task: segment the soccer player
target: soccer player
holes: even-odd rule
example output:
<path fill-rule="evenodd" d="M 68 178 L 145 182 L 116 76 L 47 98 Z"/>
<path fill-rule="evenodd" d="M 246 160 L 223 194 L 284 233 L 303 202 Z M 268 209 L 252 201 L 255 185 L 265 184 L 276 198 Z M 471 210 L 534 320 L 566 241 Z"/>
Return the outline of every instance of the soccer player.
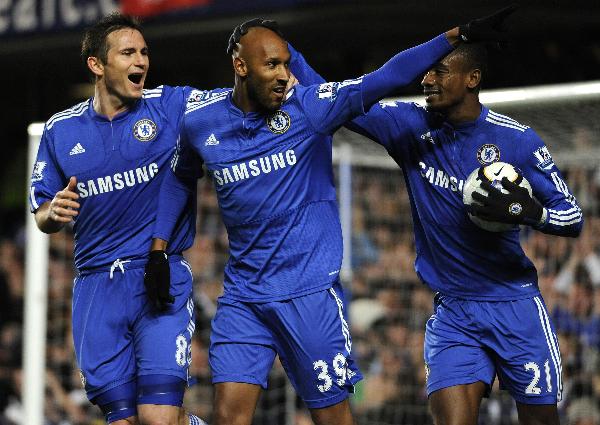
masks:
<path fill-rule="evenodd" d="M 516 401 L 520 424 L 526 425 L 558 425 L 557 403 L 561 398 L 562 387 L 560 354 L 557 338 L 539 290 L 536 268 L 524 253 L 519 242 L 519 225 L 526 225 L 544 233 L 576 238 L 582 229 L 583 219 L 581 211 L 544 143 L 530 127 L 489 109 L 479 102 L 479 91 L 485 74 L 487 51 L 481 43 L 462 44 L 432 67 L 422 78 L 426 107 L 411 103 L 383 102 L 373 106 L 365 116 L 358 117 L 348 127 L 367 136 L 383 146 L 402 169 L 411 203 L 417 256 L 415 268 L 419 278 L 435 292 L 434 313 L 427 323 L 425 337 L 425 363 L 430 407 L 436 424 L 476 425 L 481 401 L 489 392 L 496 376 Z M 506 194 L 486 185 L 487 196 L 473 195 L 482 204 L 469 210 L 462 203 L 462 190 L 465 180 L 474 169 L 502 160 L 518 167 L 530 183 L 535 197 L 531 197 L 526 190 L 506 180 L 502 181 Z M 515 224 L 511 231 L 495 233 L 480 229 L 468 218 L 469 211 L 486 220 Z M 296 73 L 301 84 L 324 81 L 300 57 L 302 72 Z"/>
<path fill-rule="evenodd" d="M 155 216 L 156 200 L 163 176 L 174 149 L 187 98 L 192 89 L 162 86 L 152 90 L 142 90 L 149 66 L 148 49 L 138 23 L 123 15 L 111 14 L 86 31 L 82 43 L 82 57 L 95 82 L 94 97 L 51 117 L 46 123 L 33 172 L 29 199 L 38 227 L 46 233 L 58 232 L 65 224 L 74 221 L 75 243 L 75 264 L 78 270 L 73 293 L 73 334 L 77 359 L 88 398 L 102 409 L 108 424 L 203 424 L 195 415 L 186 415 L 181 407 L 188 376 L 190 342 L 194 327 L 191 270 L 180 253 L 193 243 L 194 212 L 191 206 L 176 224 L 169 250 L 171 266 L 171 296 L 154 287 L 145 288 L 143 276 Z"/>
<path fill-rule="evenodd" d="M 377 71 L 358 79 L 294 88 L 286 97 L 284 89 L 290 77 L 288 45 L 273 22 L 256 19 L 238 26 L 230 37 L 228 52 L 232 57 L 235 79 L 235 88 L 209 91 L 188 101 L 178 148 L 172 163 L 173 172 L 164 178 L 151 256 L 163 260 L 147 264 L 147 278 L 161 281 L 168 264 L 164 250 L 171 244 L 172 230 L 189 197 L 191 184 L 202 164 L 213 178 L 223 219 L 228 232 L 230 257 L 225 270 L 224 289 L 212 325 L 210 360 L 216 390 L 214 411 L 217 425 L 250 425 L 261 389 L 266 383 L 274 358 L 278 355 L 293 385 L 310 410 L 313 420 L 320 425 L 348 425 L 354 423 L 346 397 L 361 376 L 352 358 L 352 344 L 346 318 L 346 309 L 339 277 L 342 254 L 342 238 L 332 173 L 331 134 L 347 120 L 362 113 L 387 93 L 411 81 L 459 43 L 459 30 L 455 28 L 425 44 L 398 54 Z"/>

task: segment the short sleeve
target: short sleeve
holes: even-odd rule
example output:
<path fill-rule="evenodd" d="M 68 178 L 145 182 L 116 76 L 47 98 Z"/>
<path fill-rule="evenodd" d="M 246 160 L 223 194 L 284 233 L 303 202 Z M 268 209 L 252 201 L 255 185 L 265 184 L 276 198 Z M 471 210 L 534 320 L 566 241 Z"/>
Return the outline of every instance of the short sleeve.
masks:
<path fill-rule="evenodd" d="M 32 171 L 29 197 L 30 211 L 34 213 L 46 202 L 52 200 L 57 192 L 62 190 L 68 182 L 57 164 L 54 149 L 49 132 L 45 127 L 40 143 L 35 163 Z"/>

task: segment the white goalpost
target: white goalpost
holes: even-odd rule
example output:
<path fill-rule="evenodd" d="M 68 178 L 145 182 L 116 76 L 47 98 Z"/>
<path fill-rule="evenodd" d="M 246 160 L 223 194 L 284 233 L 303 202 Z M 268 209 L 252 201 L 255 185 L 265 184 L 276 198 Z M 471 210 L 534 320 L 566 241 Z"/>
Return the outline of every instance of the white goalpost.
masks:
<path fill-rule="evenodd" d="M 600 125 L 595 122 L 600 114 L 600 81 L 580 83 L 526 87 L 481 92 L 481 102 L 526 124 L 530 124 L 542 137 L 550 147 L 554 158 L 561 167 L 565 164 L 597 169 L 600 159 L 600 150 L 597 146 Z M 27 206 L 26 216 L 24 321 L 23 348 L 24 387 L 22 398 L 25 425 L 43 425 L 44 421 L 47 327 L 48 322 L 54 320 L 48 314 L 48 299 L 49 237 L 37 229 L 34 219 Z M 357 186 L 377 179 L 384 184 L 403 186 L 398 167 L 381 146 L 364 141 L 362 137 L 343 129 L 336 134 L 333 154 L 342 227 L 344 236 L 344 258 L 341 273 L 342 280 L 346 286 L 350 285 L 361 266 L 351 262 L 353 247 L 352 237 L 355 233 L 353 211 L 366 215 L 361 208 L 369 201 L 363 192 L 357 191 Z M 27 180 L 26 188 L 30 187 L 29 179 L 44 127 L 44 123 L 33 123 L 28 128 L 29 142 Z M 595 146 L 582 152 L 569 148 L 568 144 L 581 123 L 584 130 L 591 128 Z M 289 385 L 278 393 L 287 392 L 278 403 L 286 412 L 285 425 L 292 425 L 296 422 L 295 396 Z M 214 267 L 202 272 L 213 275 L 203 277 L 208 281 L 222 279 L 222 270 Z M 388 99 L 389 102 L 398 101 L 423 103 L 423 96 Z M 402 221 L 410 224 L 410 211 L 402 209 Z M 378 199 L 371 199 L 371 205 L 366 205 L 372 210 L 379 209 Z M 211 229 L 218 228 L 219 215 L 211 218 Z M 593 212 L 600 208 L 600 202 L 590 199 Z M 388 424 L 364 419 L 365 424 Z M 384 225 L 395 226 L 396 222 Z M 397 290 L 397 286 L 386 288 Z"/>
<path fill-rule="evenodd" d="M 46 325 L 48 276 L 49 238 L 37 228 L 33 215 L 29 211 L 29 203 L 26 202 L 26 221 L 25 284 L 24 307 L 23 356 L 24 381 L 27 385 L 23 391 L 24 424 L 42 425 L 44 421 L 44 401 L 46 358 Z M 25 187 L 29 188 L 29 177 L 37 154 L 37 150 L 44 125 L 36 122 L 28 127 L 29 142 L 28 151 L 28 162 L 27 183 Z"/>

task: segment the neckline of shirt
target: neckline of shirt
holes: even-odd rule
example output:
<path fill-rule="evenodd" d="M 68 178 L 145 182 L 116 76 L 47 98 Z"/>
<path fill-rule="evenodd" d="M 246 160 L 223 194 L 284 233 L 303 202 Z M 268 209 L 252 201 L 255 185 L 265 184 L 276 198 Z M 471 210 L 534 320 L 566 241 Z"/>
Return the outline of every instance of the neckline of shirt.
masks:
<path fill-rule="evenodd" d="M 477 126 L 480 122 L 484 121 L 488 113 L 489 109 L 480 103 L 481 111 L 478 117 L 474 121 L 469 121 L 457 124 L 453 124 L 446 122 L 444 123 L 453 129 L 458 130 L 462 130 L 471 128 Z"/>
<path fill-rule="evenodd" d="M 117 114 L 111 119 L 110 119 L 105 115 L 98 113 L 95 109 L 93 104 L 94 98 L 93 96 L 88 100 L 89 104 L 88 110 L 93 119 L 106 122 L 111 122 L 120 121 L 126 118 L 129 114 L 138 110 L 143 100 L 144 99 L 140 99 L 135 102 L 133 107 L 127 109 Z"/>

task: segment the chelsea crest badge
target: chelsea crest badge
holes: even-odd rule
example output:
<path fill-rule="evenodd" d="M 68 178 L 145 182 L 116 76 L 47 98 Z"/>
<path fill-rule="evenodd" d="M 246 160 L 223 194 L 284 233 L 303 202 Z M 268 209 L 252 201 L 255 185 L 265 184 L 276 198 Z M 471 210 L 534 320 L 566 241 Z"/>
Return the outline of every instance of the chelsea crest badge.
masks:
<path fill-rule="evenodd" d="M 133 134 L 135 138 L 142 142 L 148 142 L 152 140 L 156 137 L 157 133 L 157 127 L 155 123 L 149 119 L 145 118 L 136 122 L 133 128 Z"/>
<path fill-rule="evenodd" d="M 284 111 L 278 110 L 267 118 L 267 125 L 270 131 L 276 134 L 282 134 L 286 132 L 289 128 L 291 124 L 291 119 L 289 115 Z"/>
<path fill-rule="evenodd" d="M 500 149 L 496 145 L 492 144 L 484 144 L 478 149 L 477 154 L 477 158 L 479 162 L 483 165 L 488 165 L 492 163 L 500 161 Z"/>

